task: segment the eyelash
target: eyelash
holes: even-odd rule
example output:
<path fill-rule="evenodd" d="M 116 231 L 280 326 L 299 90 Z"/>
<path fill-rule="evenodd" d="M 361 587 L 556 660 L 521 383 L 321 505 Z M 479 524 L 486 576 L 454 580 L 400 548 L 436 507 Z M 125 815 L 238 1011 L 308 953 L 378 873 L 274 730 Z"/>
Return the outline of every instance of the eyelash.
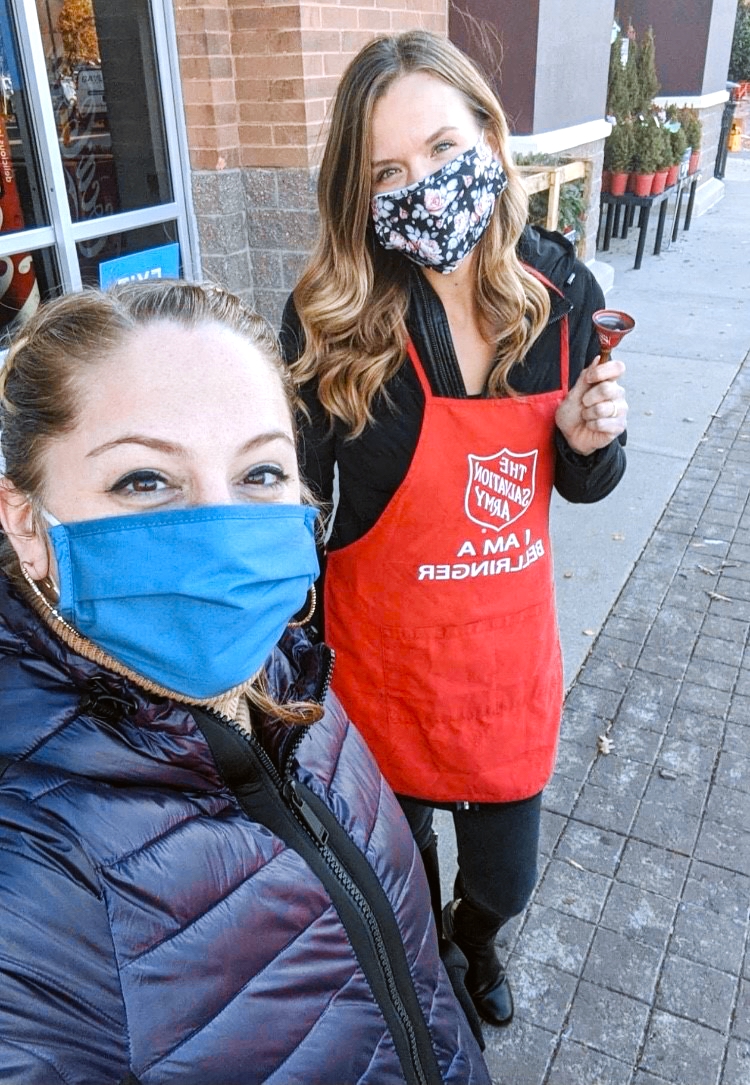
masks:
<path fill-rule="evenodd" d="M 243 483 L 252 486 L 258 485 L 260 479 L 260 486 L 269 488 L 277 488 L 286 484 L 290 480 L 290 476 L 280 467 L 270 464 L 264 464 L 256 466 L 244 476 Z M 168 482 L 159 472 L 147 470 L 131 472 L 110 486 L 109 492 L 113 493 L 124 494 L 128 492 L 129 487 L 133 487 L 138 483 L 164 484 L 164 488 L 168 488 Z M 138 490 L 130 489 L 130 494 L 149 495 L 158 493 L 162 487 L 155 485 L 150 488 Z M 262 479 L 263 475 L 272 475 L 273 481 L 269 483 L 263 483 Z"/>
<path fill-rule="evenodd" d="M 441 154 L 445 151 L 455 147 L 455 141 L 445 139 L 440 141 L 433 146 L 432 151 L 433 156 L 436 153 Z M 375 179 L 375 183 L 379 184 L 389 179 L 392 174 L 396 172 L 395 167 L 387 167 L 378 173 Z"/>

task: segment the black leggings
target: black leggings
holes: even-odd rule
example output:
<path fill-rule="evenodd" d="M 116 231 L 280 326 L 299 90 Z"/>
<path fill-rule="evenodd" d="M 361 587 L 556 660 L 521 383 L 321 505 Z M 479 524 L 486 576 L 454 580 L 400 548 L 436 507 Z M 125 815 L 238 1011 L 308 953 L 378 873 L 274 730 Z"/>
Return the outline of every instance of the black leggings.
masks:
<path fill-rule="evenodd" d="M 451 807 L 456 835 L 459 868 L 454 893 L 463 899 L 462 910 L 471 912 L 471 926 L 477 941 L 490 941 L 507 920 L 520 913 L 528 902 L 536 883 L 541 800 L 541 792 L 533 797 L 515 802 L 471 804 L 470 808 Z M 432 825 L 434 807 L 403 795 L 398 797 L 420 851 L 425 853 L 435 838 Z"/>

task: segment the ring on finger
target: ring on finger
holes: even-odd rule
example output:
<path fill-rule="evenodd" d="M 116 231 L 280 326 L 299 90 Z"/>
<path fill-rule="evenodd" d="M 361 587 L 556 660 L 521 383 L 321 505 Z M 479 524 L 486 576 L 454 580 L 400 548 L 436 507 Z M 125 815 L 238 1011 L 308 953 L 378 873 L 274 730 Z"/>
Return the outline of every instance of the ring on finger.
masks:
<path fill-rule="evenodd" d="M 617 417 L 619 410 L 618 404 L 616 400 L 610 401 L 611 407 L 610 415 L 605 416 L 613 419 Z"/>

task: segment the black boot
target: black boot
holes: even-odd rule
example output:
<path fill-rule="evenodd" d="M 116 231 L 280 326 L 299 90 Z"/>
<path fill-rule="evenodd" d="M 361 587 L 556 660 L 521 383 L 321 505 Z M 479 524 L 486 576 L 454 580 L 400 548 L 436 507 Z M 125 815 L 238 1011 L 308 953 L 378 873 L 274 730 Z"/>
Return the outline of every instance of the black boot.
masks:
<path fill-rule="evenodd" d="M 506 973 L 498 958 L 493 937 L 481 941 L 463 928 L 467 925 L 461 922 L 460 900 L 454 900 L 442 912 L 442 925 L 444 937 L 455 942 L 467 958 L 469 966 L 466 978 L 466 987 L 480 1016 L 489 1023 L 496 1026 L 505 1026 L 511 1022 L 514 1010 L 512 995 Z"/>

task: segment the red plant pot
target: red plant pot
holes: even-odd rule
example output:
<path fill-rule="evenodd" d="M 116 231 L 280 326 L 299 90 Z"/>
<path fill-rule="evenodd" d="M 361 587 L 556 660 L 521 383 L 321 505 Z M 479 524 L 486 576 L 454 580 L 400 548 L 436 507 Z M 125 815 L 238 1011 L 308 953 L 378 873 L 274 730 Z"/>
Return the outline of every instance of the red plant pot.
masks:
<path fill-rule="evenodd" d="M 650 195 L 654 177 L 654 173 L 646 174 L 635 173 L 631 175 L 633 186 L 633 191 L 636 196 L 642 197 Z"/>
<path fill-rule="evenodd" d="M 664 190 L 666 185 L 668 173 L 667 168 L 662 170 L 657 170 L 654 175 L 650 192 L 651 195 L 656 195 L 661 194 Z"/>
<path fill-rule="evenodd" d="M 680 165 L 677 163 L 669 167 L 665 187 L 671 187 L 677 183 L 679 175 L 679 171 Z"/>
<path fill-rule="evenodd" d="M 698 169 L 700 158 L 700 149 L 692 152 L 690 157 L 689 164 L 689 174 L 694 174 Z"/>
<path fill-rule="evenodd" d="M 601 177 L 601 192 L 605 194 L 610 192 L 611 176 L 611 171 L 603 170 Z"/>
<path fill-rule="evenodd" d="M 629 175 L 625 172 L 612 172 L 610 176 L 610 186 L 609 190 L 612 195 L 619 196 L 624 195 Z"/>

